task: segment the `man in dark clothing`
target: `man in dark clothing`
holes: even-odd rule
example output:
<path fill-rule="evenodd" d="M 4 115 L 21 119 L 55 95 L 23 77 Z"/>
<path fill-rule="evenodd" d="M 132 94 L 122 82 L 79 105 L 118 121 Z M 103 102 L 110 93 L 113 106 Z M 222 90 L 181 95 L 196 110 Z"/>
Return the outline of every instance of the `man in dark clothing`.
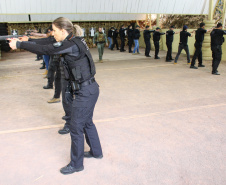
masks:
<path fill-rule="evenodd" d="M 173 60 L 172 55 L 172 45 L 174 37 L 174 34 L 180 33 L 178 32 L 174 32 L 174 28 L 176 27 L 172 26 L 171 25 L 170 30 L 169 29 L 166 33 L 166 44 L 168 51 L 167 49 L 166 62 L 171 62 Z"/>
<path fill-rule="evenodd" d="M 143 32 L 143 35 L 146 47 L 145 50 L 145 56 L 148 57 L 152 57 L 150 55 L 151 45 L 150 41 L 151 37 L 151 33 L 155 31 L 153 30 L 149 30 L 150 26 L 146 26 L 146 28 Z"/>
<path fill-rule="evenodd" d="M 129 49 L 129 53 L 132 53 L 132 49 L 133 39 L 133 31 L 132 26 L 131 24 L 128 28 L 128 43 Z"/>
<path fill-rule="evenodd" d="M 134 29 L 133 35 L 135 46 L 134 47 L 133 54 L 136 54 L 135 52 L 137 51 L 137 55 L 138 54 L 140 54 L 139 51 L 139 39 L 141 35 L 140 34 L 140 28 L 137 24 L 135 31 Z"/>
<path fill-rule="evenodd" d="M 192 60 L 190 68 L 197 69 L 198 69 L 195 65 L 195 61 L 197 57 L 198 59 L 198 63 L 199 61 L 198 67 L 204 67 L 206 66 L 202 64 L 202 45 L 204 38 L 204 34 L 212 30 L 207 30 L 203 29 L 205 28 L 205 23 L 200 23 L 200 29 L 199 27 L 196 31 L 196 35 L 195 37 L 196 41 L 194 47 L 195 45 L 195 52 L 193 57 Z"/>
<path fill-rule="evenodd" d="M 115 27 L 111 27 L 111 29 L 109 29 L 108 33 L 109 47 L 107 48 L 111 49 L 112 45 L 112 39 L 114 28 Z"/>
<path fill-rule="evenodd" d="M 213 30 L 210 35 L 211 35 L 211 47 L 213 60 L 212 61 L 212 74 L 215 75 L 220 75 L 217 69 L 220 63 L 222 55 L 222 47 L 221 47 L 224 41 L 224 39 L 223 35 L 225 35 L 226 34 L 226 30 L 222 30 L 222 25 L 223 24 L 219 23 L 217 24 L 217 28 L 213 29 Z"/>
<path fill-rule="evenodd" d="M 160 59 L 160 57 L 158 57 L 159 49 L 159 44 L 160 36 L 166 34 L 164 33 L 159 32 L 160 30 L 160 29 L 158 26 L 154 32 L 153 37 L 153 39 L 155 47 L 155 59 Z"/>
<path fill-rule="evenodd" d="M 113 43 L 111 49 L 112 50 L 113 50 L 115 45 L 116 45 L 117 50 L 119 50 L 117 38 L 119 33 L 118 30 L 119 29 L 115 29 L 113 32 Z"/>
<path fill-rule="evenodd" d="M 190 64 L 190 56 L 189 49 L 187 44 L 188 40 L 188 37 L 192 37 L 194 35 L 191 35 L 192 32 L 193 34 L 195 30 L 190 33 L 191 32 L 187 32 L 187 28 L 189 28 L 185 25 L 183 28 L 183 31 L 180 32 L 180 40 L 178 50 L 178 52 L 175 59 L 174 64 L 177 64 L 177 59 L 178 61 L 179 55 L 180 55 L 182 50 L 184 49 L 187 55 L 187 63 Z"/>
<path fill-rule="evenodd" d="M 123 52 L 127 50 L 124 49 L 125 43 L 125 30 L 127 30 L 124 25 L 122 25 L 119 31 L 120 38 L 121 40 L 121 45 L 120 52 Z"/>

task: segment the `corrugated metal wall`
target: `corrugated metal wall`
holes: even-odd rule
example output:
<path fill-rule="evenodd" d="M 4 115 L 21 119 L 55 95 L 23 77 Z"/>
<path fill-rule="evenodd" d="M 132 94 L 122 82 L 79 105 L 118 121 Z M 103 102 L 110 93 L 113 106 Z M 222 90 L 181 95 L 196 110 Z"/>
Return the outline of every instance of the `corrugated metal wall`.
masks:
<path fill-rule="evenodd" d="M 90 20 L 131 20 L 140 19 L 140 14 L 152 13 L 153 14 L 208 14 L 209 0 L 0 0 L 0 22 L 24 22 L 28 21 L 28 14 L 31 14 L 31 21 L 51 21 L 55 18 L 63 15 L 64 14 L 69 14 L 67 17 L 71 19 L 78 20 Z M 128 16 L 133 13 L 132 17 Z M 11 14 L 17 14 L 16 16 Z M 76 16 L 72 14 L 77 14 Z M 215 2 L 218 0 L 214 0 Z M 111 15 L 116 14 L 118 15 Z"/>

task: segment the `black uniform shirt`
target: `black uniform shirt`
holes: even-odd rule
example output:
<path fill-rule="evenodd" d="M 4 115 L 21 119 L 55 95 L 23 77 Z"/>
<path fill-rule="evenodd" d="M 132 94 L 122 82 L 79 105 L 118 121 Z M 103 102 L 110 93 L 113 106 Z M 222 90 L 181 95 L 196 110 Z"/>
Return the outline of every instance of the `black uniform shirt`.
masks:
<path fill-rule="evenodd" d="M 213 46 L 222 45 L 224 40 L 223 34 L 224 35 L 226 34 L 226 30 L 216 29 L 215 29 L 211 32 L 210 36 L 211 34 L 211 46 Z"/>
<path fill-rule="evenodd" d="M 180 34 L 180 43 L 185 44 L 183 45 L 187 45 L 188 37 L 192 36 L 191 35 L 189 32 L 185 31 L 181 31 Z"/>
<path fill-rule="evenodd" d="M 113 34 L 113 39 L 117 39 L 119 32 L 118 31 L 114 31 Z"/>
<path fill-rule="evenodd" d="M 204 38 L 204 34 L 208 31 L 202 28 L 198 28 L 196 31 L 196 37 L 195 35 L 196 42 L 203 42 Z"/>
<path fill-rule="evenodd" d="M 173 42 L 175 32 L 172 30 L 168 30 L 166 33 L 166 42 L 168 43 Z"/>
<path fill-rule="evenodd" d="M 131 40 L 133 37 L 133 29 L 128 29 L 128 36 Z"/>
<path fill-rule="evenodd" d="M 143 32 L 144 40 L 146 41 L 150 41 L 151 36 L 151 32 L 154 32 L 156 30 L 144 30 Z"/>
<path fill-rule="evenodd" d="M 153 35 L 153 41 L 155 42 L 160 40 L 160 36 L 166 34 L 164 33 L 163 33 L 155 31 Z"/>
<path fill-rule="evenodd" d="M 128 30 L 125 28 L 120 28 L 119 32 L 120 36 L 120 37 L 124 38 L 125 36 L 125 30 Z"/>

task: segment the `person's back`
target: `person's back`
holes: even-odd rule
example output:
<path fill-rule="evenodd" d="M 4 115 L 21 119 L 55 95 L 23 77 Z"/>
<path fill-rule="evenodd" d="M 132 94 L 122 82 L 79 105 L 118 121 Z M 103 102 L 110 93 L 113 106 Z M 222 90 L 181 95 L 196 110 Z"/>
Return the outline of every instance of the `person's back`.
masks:
<path fill-rule="evenodd" d="M 187 45 L 189 35 L 190 37 L 191 35 L 191 34 L 185 30 L 184 30 L 180 32 L 180 43 L 184 45 Z"/>
<path fill-rule="evenodd" d="M 150 31 L 148 30 L 144 30 L 143 32 L 144 40 L 150 40 L 151 36 Z"/>
<path fill-rule="evenodd" d="M 223 43 L 223 36 L 225 33 L 226 32 L 220 29 L 215 29 L 211 32 L 210 36 L 211 34 L 211 46 L 213 46 L 222 45 Z"/>
<path fill-rule="evenodd" d="M 202 43 L 204 39 L 204 34 L 208 31 L 202 28 L 198 28 L 196 31 L 195 39 L 197 43 L 198 42 Z"/>
<path fill-rule="evenodd" d="M 166 33 L 166 42 L 169 43 L 173 42 L 175 32 L 172 30 L 168 30 Z"/>

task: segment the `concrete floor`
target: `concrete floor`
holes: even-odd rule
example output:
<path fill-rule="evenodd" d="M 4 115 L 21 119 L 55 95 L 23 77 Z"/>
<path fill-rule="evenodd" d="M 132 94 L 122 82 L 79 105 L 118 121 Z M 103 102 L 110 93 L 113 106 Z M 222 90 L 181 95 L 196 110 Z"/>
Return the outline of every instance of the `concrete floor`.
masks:
<path fill-rule="evenodd" d="M 60 173 L 59 169 L 68 164 L 70 157 L 70 135 L 60 135 L 56 132 L 65 123 L 60 119 L 64 115 L 61 103 L 49 104 L 46 101 L 53 97 L 53 90 L 44 90 L 41 86 L 46 85 L 46 81 L 43 77 L 40 62 L 35 61 L 35 55 L 27 52 L 20 52 L 3 54 L 3 58 L 0 62 L 0 113 L 1 117 L 0 128 L 0 159 L 1 163 L 0 170 L 0 185 L 7 185 L 67 185 L 72 184 L 85 185 L 89 184 L 94 185 L 191 185 L 226 185 L 226 179 L 226 72 L 226 63 L 222 62 L 219 68 L 220 76 L 211 75 L 211 63 L 206 61 L 204 63 L 207 67 L 196 70 L 188 67 L 185 56 L 181 56 L 177 65 L 164 62 L 166 52 L 160 51 L 161 60 L 156 60 L 144 57 L 144 50 L 141 48 L 141 55 L 134 56 L 128 53 L 122 53 L 106 49 L 104 55 L 104 63 L 96 63 L 97 71 L 96 79 L 100 86 L 100 96 L 95 109 L 94 118 L 99 134 L 104 154 L 104 158 L 100 160 L 94 159 L 84 159 L 84 171 L 65 176 Z M 97 61 L 97 50 L 92 48 L 93 57 Z M 85 145 L 85 151 L 89 146 Z"/>

